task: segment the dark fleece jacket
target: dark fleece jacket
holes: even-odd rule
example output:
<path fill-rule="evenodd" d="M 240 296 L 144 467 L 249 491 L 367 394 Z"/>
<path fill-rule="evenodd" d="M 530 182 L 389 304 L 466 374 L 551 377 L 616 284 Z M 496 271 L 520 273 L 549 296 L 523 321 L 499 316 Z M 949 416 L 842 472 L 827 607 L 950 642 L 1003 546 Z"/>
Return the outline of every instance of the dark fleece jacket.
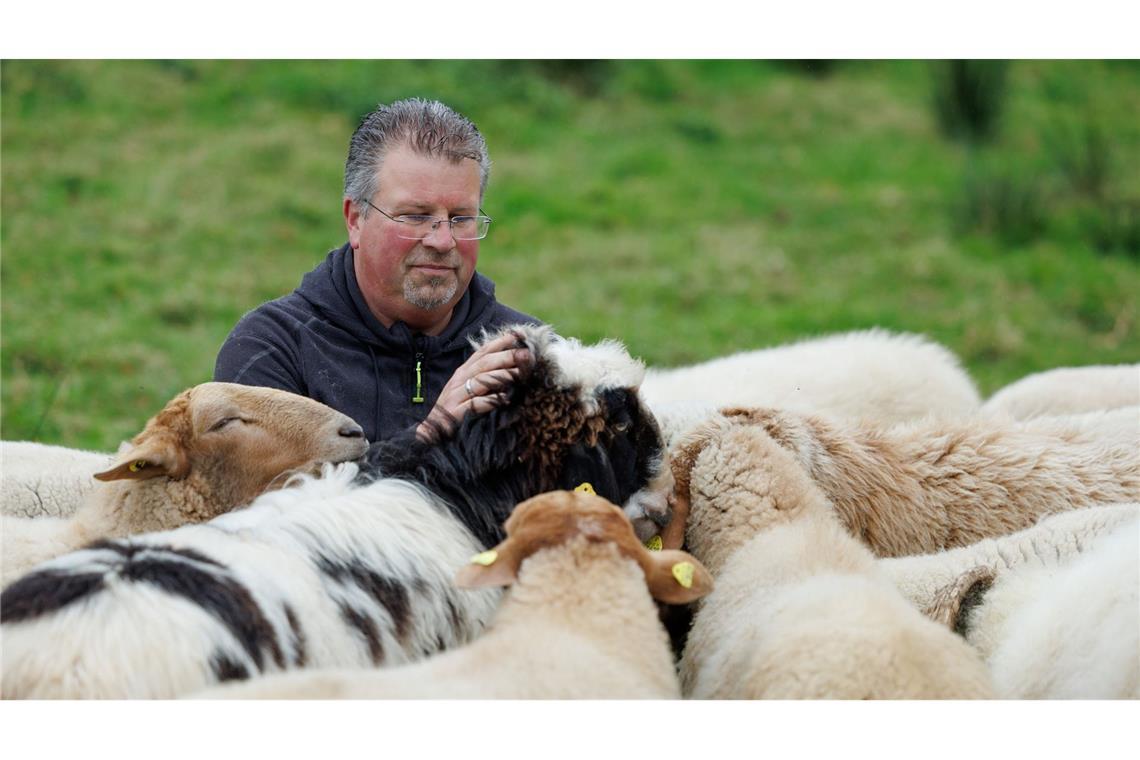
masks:
<path fill-rule="evenodd" d="M 453 372 L 474 352 L 467 338 L 509 323 L 540 323 L 534 318 L 496 302 L 493 281 L 476 273 L 443 332 L 435 337 L 413 332 L 403 321 L 385 328 L 369 310 L 355 278 L 352 248 L 346 243 L 306 275 L 295 292 L 264 304 L 246 314 L 233 329 L 217 355 L 214 380 L 283 389 L 315 399 L 352 417 L 362 426 L 369 441 L 385 440 L 426 418 Z"/>

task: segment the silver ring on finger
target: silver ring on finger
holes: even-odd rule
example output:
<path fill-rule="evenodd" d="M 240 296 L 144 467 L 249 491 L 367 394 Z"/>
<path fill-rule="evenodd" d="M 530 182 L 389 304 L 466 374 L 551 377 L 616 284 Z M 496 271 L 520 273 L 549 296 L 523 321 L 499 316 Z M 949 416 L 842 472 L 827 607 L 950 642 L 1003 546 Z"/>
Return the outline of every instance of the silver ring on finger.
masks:
<path fill-rule="evenodd" d="M 464 384 L 464 388 L 468 395 L 469 399 L 474 397 L 476 394 L 472 386 L 472 378 L 469 377 Z"/>

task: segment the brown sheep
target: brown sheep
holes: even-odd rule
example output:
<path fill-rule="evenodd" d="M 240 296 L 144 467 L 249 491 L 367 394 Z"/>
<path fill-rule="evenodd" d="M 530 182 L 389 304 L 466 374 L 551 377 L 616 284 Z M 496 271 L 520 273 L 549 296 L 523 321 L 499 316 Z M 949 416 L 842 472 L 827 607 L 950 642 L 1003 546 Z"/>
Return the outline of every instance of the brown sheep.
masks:
<path fill-rule="evenodd" d="M 360 426 L 346 416 L 314 400 L 280 390 L 209 381 L 181 392 L 147 423 L 143 431 L 122 448 L 109 467 L 93 476 L 101 482 L 84 496 L 82 504 L 69 519 L 3 517 L 3 585 L 38 563 L 96 540 L 169 529 L 185 524 L 202 522 L 246 504 L 263 491 L 283 485 L 289 473 L 315 471 L 319 463 L 347 461 L 362 456 L 368 447 Z"/>
<path fill-rule="evenodd" d="M 774 441 L 790 451 L 835 508 L 844 525 L 880 556 L 892 557 L 939 551 L 1027 528 L 1050 513 L 1097 504 L 1140 501 L 1140 441 L 1099 436 L 1094 429 L 1047 419 L 1018 423 L 980 417 L 962 421 L 928 420 L 887 428 L 848 423 L 772 409 L 729 408 L 721 413 L 732 421 L 758 426 Z M 691 444 L 678 446 L 674 466 L 678 494 L 688 493 L 688 471 L 699 448 Z"/>

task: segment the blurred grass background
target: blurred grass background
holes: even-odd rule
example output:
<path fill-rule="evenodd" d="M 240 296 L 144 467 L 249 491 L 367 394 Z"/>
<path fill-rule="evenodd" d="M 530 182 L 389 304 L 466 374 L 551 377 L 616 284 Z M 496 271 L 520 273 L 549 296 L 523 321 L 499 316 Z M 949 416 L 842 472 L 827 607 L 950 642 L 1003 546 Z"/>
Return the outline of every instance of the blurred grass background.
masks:
<path fill-rule="evenodd" d="M 964 62 L 536 61 L 4 61 L 0 67 L 2 200 L 0 243 L 1 436 L 111 451 L 181 388 L 211 378 L 215 351 L 243 312 L 290 290 L 345 234 L 340 209 L 344 156 L 354 126 L 376 103 L 413 95 L 442 99 L 473 119 L 487 137 L 494 163 L 485 209 L 495 220 L 478 268 L 497 282 L 499 299 L 587 341 L 616 336 L 650 365 L 675 365 L 816 335 L 876 325 L 926 334 L 958 353 L 985 394 L 1033 371 L 1057 366 L 1140 361 L 1140 66 L 1131 62 L 1065 61 Z"/>

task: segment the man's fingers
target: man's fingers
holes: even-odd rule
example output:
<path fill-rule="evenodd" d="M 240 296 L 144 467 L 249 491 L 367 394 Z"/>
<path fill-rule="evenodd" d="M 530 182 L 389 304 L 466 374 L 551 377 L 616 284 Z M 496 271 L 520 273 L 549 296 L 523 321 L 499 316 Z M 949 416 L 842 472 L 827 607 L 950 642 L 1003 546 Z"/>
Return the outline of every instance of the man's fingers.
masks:
<path fill-rule="evenodd" d="M 446 385 L 437 405 L 459 419 L 469 410 L 482 413 L 508 402 L 504 389 L 520 377 L 523 369 L 533 364 L 533 357 L 529 349 L 519 347 L 520 336 L 509 332 L 481 346 L 455 373 Z"/>
<path fill-rule="evenodd" d="M 490 391 L 498 391 L 505 386 L 511 383 L 516 378 L 517 370 L 500 369 L 488 372 L 484 372 L 473 377 L 471 385 L 476 392 L 474 395 L 485 395 Z"/>
<path fill-rule="evenodd" d="M 472 359 L 510 349 L 516 345 L 518 341 L 514 335 L 510 334 L 506 334 L 495 339 L 483 345 L 472 354 Z"/>
<path fill-rule="evenodd" d="M 516 355 L 520 354 L 529 364 L 530 352 L 524 348 L 520 350 L 502 351 L 484 356 L 475 361 L 470 360 L 458 369 L 449 384 L 461 401 L 474 396 L 484 395 L 488 390 L 497 391 L 503 386 L 518 379 L 522 371 Z"/>
<path fill-rule="evenodd" d="M 467 412 L 473 412 L 477 414 L 483 414 L 491 410 L 507 403 L 507 395 L 503 393 L 496 393 L 486 395 L 476 396 L 466 400 L 457 406 L 457 417 L 462 418 Z"/>
<path fill-rule="evenodd" d="M 528 349 L 510 349 L 487 354 L 476 359 L 474 354 L 462 368 L 473 374 L 500 369 L 528 366 L 532 360 Z"/>
<path fill-rule="evenodd" d="M 507 395 L 504 393 L 496 393 L 483 396 L 477 396 L 465 402 L 462 406 L 475 412 L 481 414 L 503 405 L 507 403 Z"/>

